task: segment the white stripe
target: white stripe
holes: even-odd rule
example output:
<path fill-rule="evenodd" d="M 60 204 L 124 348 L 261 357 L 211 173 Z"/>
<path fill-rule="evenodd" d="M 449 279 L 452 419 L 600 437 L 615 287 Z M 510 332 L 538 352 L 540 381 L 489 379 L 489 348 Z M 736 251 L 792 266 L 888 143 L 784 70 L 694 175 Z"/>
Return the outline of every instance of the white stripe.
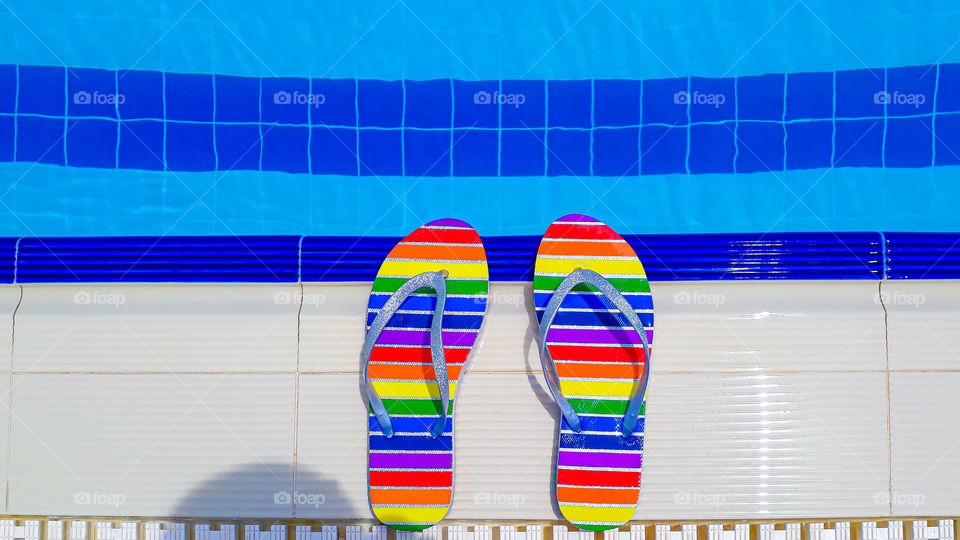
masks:
<path fill-rule="evenodd" d="M 646 274 L 635 274 L 631 273 L 629 274 L 602 274 L 603 277 L 609 279 L 613 278 L 634 279 L 646 279 Z M 566 278 L 570 273 L 554 273 L 536 272 L 534 276 L 543 277 L 561 277 Z"/>
<path fill-rule="evenodd" d="M 472 230 L 472 227 L 466 226 L 461 226 L 439 225 L 426 225 L 420 228 L 428 229 L 443 230 Z"/>
<path fill-rule="evenodd" d="M 444 310 L 443 315 L 446 316 L 456 316 L 460 315 L 465 316 L 481 316 L 485 315 L 485 311 L 450 311 Z M 415 314 L 428 315 L 433 314 L 433 310 L 410 310 L 400 309 L 395 312 L 397 314 Z M 378 313 L 383 308 L 372 308 L 367 310 L 372 313 Z"/>
<path fill-rule="evenodd" d="M 406 348 L 427 349 L 431 348 L 429 344 L 383 344 L 377 343 L 374 347 L 393 348 Z M 473 346 L 459 345 L 445 345 L 443 349 L 471 349 Z"/>
<path fill-rule="evenodd" d="M 548 242 L 583 242 L 606 243 L 627 243 L 624 239 L 593 239 L 563 238 L 550 238 L 544 237 L 541 241 Z"/>
<path fill-rule="evenodd" d="M 576 295 L 588 295 L 599 296 L 603 294 L 599 291 L 570 291 L 569 294 Z M 625 296 L 650 296 L 652 292 L 629 292 L 621 291 L 621 294 Z M 535 294 L 555 294 L 556 290 L 533 289 Z"/>
<path fill-rule="evenodd" d="M 484 294 L 472 294 L 452 293 L 448 293 L 446 298 L 487 298 L 488 295 Z M 415 297 L 424 297 L 435 298 L 436 294 L 426 293 L 413 293 L 408 296 Z M 384 291 L 372 291 L 370 295 L 380 295 L 391 296 L 396 293 Z M 409 276 L 399 276 L 408 279 L 411 277 Z"/>
<path fill-rule="evenodd" d="M 483 276 L 472 277 L 455 276 L 451 275 L 444 279 L 448 281 L 477 281 L 486 280 L 487 278 Z M 378 275 L 377 278 L 404 279 L 408 280 L 415 276 L 403 275 Z M 459 296 L 451 294 L 447 297 L 456 296 Z M 389 259 L 393 261 L 398 259 Z M 474 297 L 478 295 L 470 295 Z M 429 288 L 428 286 L 423 288 Z"/>
<path fill-rule="evenodd" d="M 633 344 L 611 343 L 579 343 L 569 342 L 547 341 L 547 345 L 570 346 L 597 347 L 621 347 L 638 348 L 643 349 L 644 347 L 643 343 Z M 654 347 L 651 343 L 649 347 L 652 351 Z"/>
<path fill-rule="evenodd" d="M 563 325 L 555 324 L 550 327 L 550 329 L 590 330 L 634 330 L 633 326 L 617 326 L 595 325 Z M 647 331 L 654 331 L 654 326 L 643 326 Z"/>
<path fill-rule="evenodd" d="M 483 247 L 482 243 L 467 243 L 445 242 L 436 242 L 408 241 L 404 241 L 400 244 L 407 245 L 412 245 L 454 247 Z"/>
<path fill-rule="evenodd" d="M 537 259 L 548 260 L 598 260 L 621 261 L 639 261 L 636 256 L 608 256 L 586 255 L 566 255 L 550 254 L 548 255 L 538 255 Z"/>

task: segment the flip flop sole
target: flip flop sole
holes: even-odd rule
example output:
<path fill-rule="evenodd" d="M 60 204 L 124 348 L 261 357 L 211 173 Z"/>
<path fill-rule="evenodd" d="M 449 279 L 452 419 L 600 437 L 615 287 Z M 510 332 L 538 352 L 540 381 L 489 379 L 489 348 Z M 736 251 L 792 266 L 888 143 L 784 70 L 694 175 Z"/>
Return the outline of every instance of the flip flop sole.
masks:
<path fill-rule="evenodd" d="M 646 363 L 646 352 L 639 336 L 624 316 L 590 285 L 578 285 L 563 302 L 546 337 L 547 348 L 556 365 L 561 392 L 581 419 L 581 433 L 574 432 L 562 417 L 559 437 L 556 482 L 558 505 L 565 519 L 584 530 L 605 530 L 618 527 L 630 520 L 636 510 L 641 476 L 645 404 L 634 433 L 627 438 L 620 433 L 623 415 L 642 378 Z M 647 341 L 653 349 L 653 303 L 644 269 L 633 249 L 610 227 L 586 215 L 569 215 L 559 219 L 548 228 L 539 247 L 535 266 L 534 301 L 539 319 L 557 287 L 576 268 L 590 269 L 604 276 L 621 292 L 647 329 Z"/>
<path fill-rule="evenodd" d="M 368 306 L 367 329 L 389 297 L 411 277 L 424 272 L 445 270 L 449 272 L 442 336 L 449 381 L 449 404 L 447 421 L 442 436 L 430 437 L 430 429 L 440 414 L 441 403 L 430 351 L 430 327 L 437 297 L 432 289 L 421 289 L 405 300 L 380 336 L 372 351 L 369 364 L 370 377 L 390 416 L 395 434 L 389 438 L 384 436 L 371 410 L 369 421 L 369 498 L 372 511 L 381 522 L 397 530 L 418 531 L 442 521 L 449 509 L 453 490 L 453 422 L 454 400 L 459 381 L 464 373 L 470 352 L 476 344 L 487 307 L 488 277 L 486 257 L 480 237 L 467 223 L 453 219 L 442 219 L 420 227 L 395 246 L 383 262 L 374 282 Z"/>

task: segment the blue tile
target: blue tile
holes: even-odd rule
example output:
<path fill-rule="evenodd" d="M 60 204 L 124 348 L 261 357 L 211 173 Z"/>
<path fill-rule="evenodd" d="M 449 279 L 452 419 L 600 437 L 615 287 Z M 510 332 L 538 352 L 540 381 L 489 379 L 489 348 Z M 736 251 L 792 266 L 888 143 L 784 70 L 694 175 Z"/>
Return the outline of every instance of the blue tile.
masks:
<path fill-rule="evenodd" d="M 63 119 L 44 118 L 25 116 L 20 116 L 17 120 L 17 151 L 16 160 L 21 161 L 47 163 L 64 165 L 64 138 L 65 124 Z"/>
<path fill-rule="evenodd" d="M 676 79 L 656 79 L 643 81 L 642 112 L 643 124 L 657 123 L 675 125 L 686 125 L 688 117 L 688 81 L 685 77 Z"/>
<path fill-rule="evenodd" d="M 213 110 L 214 103 L 213 92 L 213 79 L 211 74 L 187 74 L 165 73 L 164 91 L 167 120 L 176 120 L 210 122 L 214 119 Z M 209 131 L 212 134 L 212 127 Z"/>
<path fill-rule="evenodd" d="M 220 122 L 249 122 L 256 123 L 260 121 L 260 78 L 215 75 L 215 121 Z"/>
<path fill-rule="evenodd" d="M 730 78 L 723 79 L 692 77 L 690 82 L 691 90 L 689 97 L 691 122 L 710 122 L 734 120 L 736 116 L 734 79 Z"/>
<path fill-rule="evenodd" d="M 136 120 L 121 122 L 118 167 L 148 170 L 163 170 L 163 125 L 162 121 L 144 120 Z"/>
<path fill-rule="evenodd" d="M 292 173 L 309 173 L 308 157 L 309 151 L 309 128 L 305 126 L 264 126 L 261 137 L 262 151 L 261 166 L 263 170 L 280 171 Z"/>
<path fill-rule="evenodd" d="M 359 135 L 359 155 L 361 175 L 367 176 L 372 175 L 389 175 L 394 176 L 402 174 L 402 134 L 400 130 L 387 130 L 361 129 Z"/>
<path fill-rule="evenodd" d="M 640 103 L 642 82 L 638 80 L 595 80 L 594 85 L 595 99 L 594 108 L 595 118 L 594 122 L 595 126 L 636 126 L 640 124 Z"/>
<path fill-rule="evenodd" d="M 454 134 L 453 161 L 454 176 L 462 177 L 469 176 L 496 176 L 498 167 L 498 154 L 499 148 L 497 131 L 472 129 L 473 130 L 455 130 Z"/>
<path fill-rule="evenodd" d="M 937 99 L 936 108 L 937 112 L 951 112 L 960 111 L 960 64 L 942 64 L 939 68 Z"/>
<path fill-rule="evenodd" d="M 640 170 L 641 175 L 680 173 L 686 173 L 687 128 L 683 127 L 644 126 L 641 133 L 640 150 L 642 156 Z"/>
<path fill-rule="evenodd" d="M 885 155 L 884 167 L 932 167 L 933 135 L 930 117 L 905 118 L 888 118 L 886 132 L 886 140 L 884 145 Z"/>
<path fill-rule="evenodd" d="M 319 106 L 309 108 L 310 120 L 313 125 L 328 126 L 357 126 L 356 105 L 356 79 L 312 79 L 311 84 L 311 93 L 322 97 Z"/>
<path fill-rule="evenodd" d="M 262 119 L 263 123 L 274 123 L 306 125 L 308 116 L 308 108 L 319 106 L 318 99 L 310 92 L 309 79 L 301 78 L 263 78 L 262 83 L 261 108 Z"/>
<path fill-rule="evenodd" d="M 864 120 L 836 120 L 836 145 L 834 159 L 836 166 L 847 167 L 880 167 L 882 163 L 881 154 L 883 139 L 883 120 L 866 119 Z"/>
<path fill-rule="evenodd" d="M 787 99 L 786 120 L 800 119 L 832 118 L 833 112 L 833 72 L 820 72 L 818 73 L 796 73 L 787 75 Z"/>
<path fill-rule="evenodd" d="M 552 129 L 548 131 L 547 144 L 549 149 L 547 157 L 547 176 L 590 176 L 590 143 L 591 133 L 588 131 Z"/>
<path fill-rule="evenodd" d="M 737 96 L 738 118 L 742 120 L 771 120 L 780 121 L 783 117 L 784 85 L 784 74 L 768 74 L 767 75 L 743 77 L 737 78 Z"/>
<path fill-rule="evenodd" d="M 931 114 L 933 110 L 934 94 L 937 73 L 934 66 L 912 66 L 910 67 L 891 68 L 887 70 L 886 96 L 888 116 L 902 116 L 926 114 Z"/>
<path fill-rule="evenodd" d="M 116 72 L 97 69 L 71 68 L 67 73 L 68 115 L 73 116 L 84 116 L 117 117 L 117 107 L 125 100 L 125 96 L 119 98 L 116 88 Z"/>
<path fill-rule="evenodd" d="M 836 72 L 836 95 L 836 114 L 838 118 L 882 117 L 884 113 L 884 70 L 863 70 L 840 71 Z"/>
<path fill-rule="evenodd" d="M 639 147 L 640 128 L 599 129 L 594 130 L 593 151 L 593 174 L 597 176 L 611 176 L 616 177 L 637 175 L 640 168 L 639 158 L 640 154 Z"/>
<path fill-rule="evenodd" d="M 831 166 L 831 159 L 833 140 L 833 121 L 812 121 L 786 124 L 786 169 L 801 169 L 824 168 Z"/>
<path fill-rule="evenodd" d="M 214 153 L 213 124 L 202 124 L 166 122 L 166 151 L 167 169 L 177 171 L 208 171 L 215 170 L 216 166 Z"/>
<path fill-rule="evenodd" d="M 545 169 L 545 151 L 543 146 L 544 130 L 514 130 L 503 132 L 501 142 L 501 176 L 543 176 Z"/>
<path fill-rule="evenodd" d="M 935 142 L 935 165 L 956 165 L 960 164 L 960 115 L 938 115 L 936 119 L 935 126 L 936 137 Z"/>
<path fill-rule="evenodd" d="M 498 93 L 499 83 L 495 81 L 466 81 L 454 80 L 454 126 L 467 128 L 478 127 L 495 128 L 499 126 L 499 108 L 492 101 L 494 93 Z"/>
<path fill-rule="evenodd" d="M 37 114 L 59 116 L 63 116 L 65 112 L 66 98 L 65 87 L 66 81 L 65 76 L 66 72 L 64 67 L 40 66 L 19 66 L 19 94 L 18 113 L 23 114 Z"/>
<path fill-rule="evenodd" d="M 358 175 L 357 155 L 357 131 L 352 129 L 319 127 L 312 129 L 310 144 L 312 174 Z"/>
<path fill-rule="evenodd" d="M 695 125 L 690 127 L 690 154 L 689 161 L 690 172 L 694 174 L 703 173 L 734 173 L 734 162 L 736 147 L 733 130 L 735 126 L 731 121 L 720 125 L 713 124 L 705 125 Z"/>
<path fill-rule="evenodd" d="M 408 127 L 431 128 L 450 128 L 452 120 L 452 91 L 450 79 L 443 80 L 419 81 L 405 81 L 405 96 L 406 96 L 404 125 Z"/>
<path fill-rule="evenodd" d="M 118 72 L 118 92 L 124 95 L 124 102 L 118 106 L 121 119 L 155 119 L 162 120 L 164 116 L 163 93 L 163 73 L 155 71 L 149 71 L 135 70 Z"/>
<path fill-rule="evenodd" d="M 507 80 L 502 82 L 502 92 L 498 91 L 491 95 L 491 102 L 500 108 L 501 114 L 502 128 L 521 128 L 525 129 L 543 127 L 545 122 L 545 90 L 543 81 L 524 81 Z"/>
<path fill-rule="evenodd" d="M 117 142 L 117 122 L 103 119 L 81 119 L 69 121 L 66 137 L 67 162 L 69 166 L 107 168 L 111 169 L 116 168 Z"/>
<path fill-rule="evenodd" d="M 590 114 L 591 110 L 591 81 L 587 80 L 577 81 L 548 81 L 548 105 L 547 109 L 548 115 L 548 126 L 553 127 L 570 127 L 591 128 Z"/>
<path fill-rule="evenodd" d="M 360 126 L 379 127 L 400 127 L 402 122 L 403 104 L 403 90 L 401 81 L 364 80 L 358 80 L 358 105 Z M 361 149 L 365 146 L 361 140 Z"/>
<path fill-rule="evenodd" d="M 260 138 L 260 129 L 259 125 L 243 124 L 232 125 L 226 124 L 216 124 L 215 129 L 215 140 L 217 152 L 217 164 L 218 170 L 260 170 L 261 143 Z"/>
<path fill-rule="evenodd" d="M 785 134 L 784 125 L 766 122 L 740 122 L 736 132 L 737 142 L 737 150 L 736 171 L 740 173 L 775 171 L 784 170 L 784 140 Z"/>
<path fill-rule="evenodd" d="M 14 117 L 10 116 L 0 116 L 0 162 L 9 162 L 14 160 L 14 141 L 15 134 L 14 121 Z"/>
<path fill-rule="evenodd" d="M 17 84 L 17 73 L 16 66 L 12 65 L 0 65 L 0 113 L 14 113 L 16 108 Z"/>
<path fill-rule="evenodd" d="M 451 136 L 450 131 L 425 131 L 406 129 L 404 133 L 404 143 L 405 175 L 418 177 L 425 176 L 450 176 L 451 156 L 450 158 Z"/>

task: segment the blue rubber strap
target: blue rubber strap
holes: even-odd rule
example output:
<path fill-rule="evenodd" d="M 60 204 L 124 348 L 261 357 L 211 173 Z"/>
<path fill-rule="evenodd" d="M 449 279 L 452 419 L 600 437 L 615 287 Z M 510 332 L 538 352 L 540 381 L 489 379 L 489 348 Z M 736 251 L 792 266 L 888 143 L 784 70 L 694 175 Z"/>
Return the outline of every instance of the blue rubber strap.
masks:
<path fill-rule="evenodd" d="M 430 333 L 431 354 L 441 402 L 440 418 L 431 428 L 431 436 L 435 438 L 442 434 L 445 427 L 449 402 L 449 382 L 442 340 L 442 322 L 446 296 L 446 272 L 424 272 L 411 278 L 395 291 L 379 311 L 369 328 L 361 352 L 361 361 L 363 368 L 363 378 L 368 399 L 381 430 L 388 438 L 393 436 L 392 422 L 370 378 L 368 367 L 372 350 L 382 332 L 392 317 L 407 298 L 416 291 L 422 288 L 430 288 L 436 292 L 437 301 L 433 314 Z"/>
<path fill-rule="evenodd" d="M 540 323 L 540 352 L 544 376 L 549 389 L 567 422 L 575 432 L 581 432 L 581 424 L 578 416 L 561 392 L 555 364 L 547 349 L 546 342 L 547 334 L 562 303 L 575 286 L 582 284 L 588 284 L 599 290 L 627 319 L 640 336 L 646 356 L 643 378 L 628 404 L 621 427 L 622 434 L 626 436 L 631 435 L 637 423 L 644 400 L 651 364 L 651 354 L 645 330 L 639 318 L 632 307 L 619 290 L 600 274 L 588 269 L 576 269 L 563 280 L 554 292 L 543 313 Z"/>

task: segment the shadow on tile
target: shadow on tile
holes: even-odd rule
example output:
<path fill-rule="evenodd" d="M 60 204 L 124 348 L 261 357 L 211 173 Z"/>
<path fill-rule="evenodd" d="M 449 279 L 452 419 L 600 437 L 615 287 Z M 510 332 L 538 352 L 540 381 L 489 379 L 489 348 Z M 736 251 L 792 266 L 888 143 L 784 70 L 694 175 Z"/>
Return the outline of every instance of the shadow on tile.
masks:
<path fill-rule="evenodd" d="M 335 505 L 344 497 L 335 480 L 318 476 L 302 470 L 297 471 L 294 489 L 294 474 L 292 465 L 288 463 L 248 463 L 216 475 L 193 488 L 175 507 L 171 517 L 184 518 L 229 518 L 238 517 L 289 518 L 331 504 Z"/>

